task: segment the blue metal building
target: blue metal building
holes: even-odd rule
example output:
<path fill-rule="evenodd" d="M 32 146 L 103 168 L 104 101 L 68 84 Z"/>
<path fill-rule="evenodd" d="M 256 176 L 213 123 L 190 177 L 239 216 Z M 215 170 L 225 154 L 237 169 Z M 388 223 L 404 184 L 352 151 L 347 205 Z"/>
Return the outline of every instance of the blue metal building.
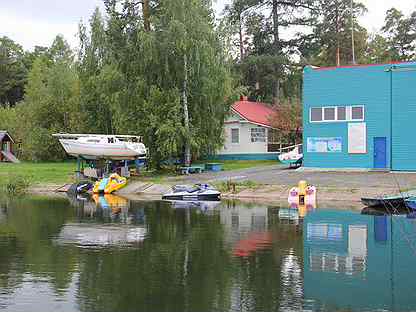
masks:
<path fill-rule="evenodd" d="M 401 170 L 416 170 L 416 62 L 384 64 L 321 68 L 305 67 L 304 71 L 303 118 L 304 166 L 322 168 L 351 168 Z"/>

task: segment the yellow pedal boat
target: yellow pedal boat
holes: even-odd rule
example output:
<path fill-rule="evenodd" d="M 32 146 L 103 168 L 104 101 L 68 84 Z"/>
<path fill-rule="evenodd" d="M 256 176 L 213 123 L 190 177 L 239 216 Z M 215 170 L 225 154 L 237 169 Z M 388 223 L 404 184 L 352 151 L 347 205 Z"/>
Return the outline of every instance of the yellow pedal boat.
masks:
<path fill-rule="evenodd" d="M 107 178 L 104 178 L 96 182 L 93 189 L 93 193 L 99 193 L 110 194 L 115 191 L 119 190 L 127 184 L 127 178 L 119 176 L 118 174 L 114 173 Z"/>

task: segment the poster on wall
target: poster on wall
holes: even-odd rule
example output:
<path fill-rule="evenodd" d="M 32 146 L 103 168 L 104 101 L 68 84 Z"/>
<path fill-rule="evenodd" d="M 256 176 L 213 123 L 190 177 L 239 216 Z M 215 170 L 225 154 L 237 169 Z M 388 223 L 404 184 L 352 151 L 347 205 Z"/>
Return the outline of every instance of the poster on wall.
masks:
<path fill-rule="evenodd" d="M 310 152 L 328 153 L 335 152 L 341 152 L 342 150 L 342 138 L 338 137 L 327 138 L 323 137 L 311 137 L 307 138 L 307 151 Z"/>
<path fill-rule="evenodd" d="M 366 123 L 362 122 L 364 123 L 349 123 L 348 126 L 348 153 L 366 153 L 367 151 L 366 138 Z"/>

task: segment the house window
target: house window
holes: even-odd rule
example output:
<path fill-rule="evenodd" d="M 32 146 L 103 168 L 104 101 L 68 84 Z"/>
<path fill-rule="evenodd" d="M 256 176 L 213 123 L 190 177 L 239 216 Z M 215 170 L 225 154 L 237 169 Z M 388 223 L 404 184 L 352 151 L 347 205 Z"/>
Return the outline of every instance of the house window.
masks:
<path fill-rule="evenodd" d="M 231 143 L 235 143 L 238 144 L 239 142 L 239 130 L 238 128 L 235 128 L 231 129 Z"/>
<path fill-rule="evenodd" d="M 266 129 L 264 128 L 259 127 L 257 128 L 251 128 L 251 142 L 266 142 Z"/>
<path fill-rule="evenodd" d="M 335 121 L 335 107 L 325 107 L 323 108 L 324 114 L 324 121 Z"/>
<path fill-rule="evenodd" d="M 310 118 L 311 122 L 323 121 L 322 120 L 322 109 L 321 107 L 317 107 L 315 108 L 311 108 L 310 113 Z"/>
<path fill-rule="evenodd" d="M 360 120 L 360 121 L 364 120 L 364 107 L 362 106 L 352 106 L 351 111 L 351 119 L 354 120 Z"/>
<path fill-rule="evenodd" d="M 344 106 L 341 106 L 337 107 L 337 120 L 340 121 L 345 121 L 346 119 L 346 107 Z"/>

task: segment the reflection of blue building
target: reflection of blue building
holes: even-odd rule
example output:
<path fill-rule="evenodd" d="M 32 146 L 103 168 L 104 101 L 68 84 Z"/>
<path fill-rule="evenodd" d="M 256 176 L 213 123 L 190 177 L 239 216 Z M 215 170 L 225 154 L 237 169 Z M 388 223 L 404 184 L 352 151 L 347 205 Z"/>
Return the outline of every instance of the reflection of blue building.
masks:
<path fill-rule="evenodd" d="M 412 310 L 416 307 L 416 298 L 413 294 L 415 282 L 413 278 L 416 272 L 414 244 L 403 238 L 408 236 L 410 240 L 416 239 L 411 233 L 416 231 L 416 225 L 411 220 L 398 216 L 393 217 L 393 227 L 391 227 L 391 218 L 383 216 L 368 216 L 349 211 L 342 211 L 318 210 L 307 215 L 304 220 L 304 291 L 305 301 L 315 305 L 322 304 L 327 308 L 361 310 L 365 309 Z M 313 306 L 314 310 L 319 306 Z M 391 232 L 393 237 L 391 241 Z"/>

